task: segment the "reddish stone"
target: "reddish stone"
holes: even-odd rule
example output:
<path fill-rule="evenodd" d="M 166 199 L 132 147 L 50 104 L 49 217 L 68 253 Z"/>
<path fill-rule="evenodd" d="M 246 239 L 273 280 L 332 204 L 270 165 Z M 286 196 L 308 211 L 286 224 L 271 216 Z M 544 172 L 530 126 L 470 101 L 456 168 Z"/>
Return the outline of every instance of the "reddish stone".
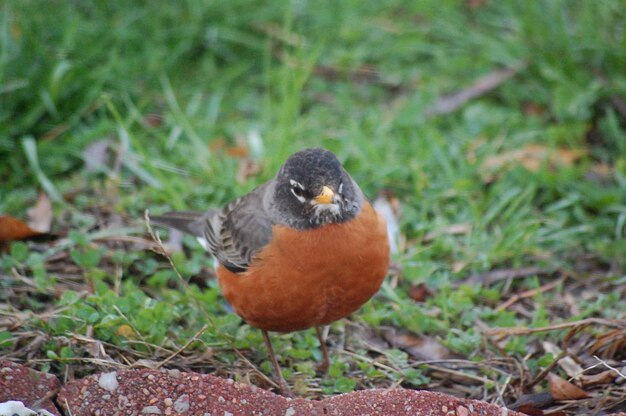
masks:
<path fill-rule="evenodd" d="M 319 401 L 300 399 L 289 399 L 255 387 L 208 375 L 185 373 L 175 370 L 123 370 L 116 372 L 99 374 L 69 383 L 60 391 L 58 401 L 67 413 L 75 416 L 88 415 L 197 415 L 341 415 L 410 415 L 423 414 L 449 416 L 460 416 L 479 415 L 486 416 L 519 415 L 519 413 L 505 410 L 497 406 L 478 401 L 461 399 L 439 393 L 398 389 L 361 391 L 342 395 Z"/>
<path fill-rule="evenodd" d="M 441 393 L 400 389 L 385 390 L 381 389 L 373 389 L 354 392 L 333 397 L 323 400 L 325 415 L 332 416 L 383 415 L 406 416 L 422 415 L 443 416 L 523 416 L 523 414 L 506 409 L 484 402 L 459 398 Z"/>
<path fill-rule="evenodd" d="M 0 360 L 0 403 L 13 400 L 23 402 L 26 407 L 35 410 L 44 409 L 55 415 L 61 415 L 52 401 L 60 387 L 60 381 L 53 375 L 36 371 L 19 364 L 4 360 Z"/>
<path fill-rule="evenodd" d="M 255 387 L 208 375 L 192 373 L 184 373 L 177 370 L 123 370 L 117 372 L 107 373 L 91 376 L 67 384 L 59 393 L 58 402 L 68 414 L 75 416 L 90 415 L 202 415 L 206 413 L 214 415 L 295 415 L 312 414 L 317 402 L 300 399 L 289 399 Z"/>
<path fill-rule="evenodd" d="M 289 399 L 255 387 L 208 375 L 181 372 L 177 370 L 145 370 L 125 370 L 98 374 L 70 382 L 62 388 L 56 399 L 65 412 L 74 416 L 91 415 L 252 415 L 321 415 L 334 416 L 378 415 L 487 416 L 521 416 L 522 414 L 480 401 L 459 398 L 440 393 L 399 389 L 386 390 L 378 389 L 353 392 L 317 401 L 302 399 Z M 56 377 L 35 371 L 15 363 L 0 360 L 0 401 L 21 400 L 27 407 L 47 410 L 56 415 L 60 415 L 51 400 L 60 384 Z M 44 399 L 38 406 L 37 401 Z"/>

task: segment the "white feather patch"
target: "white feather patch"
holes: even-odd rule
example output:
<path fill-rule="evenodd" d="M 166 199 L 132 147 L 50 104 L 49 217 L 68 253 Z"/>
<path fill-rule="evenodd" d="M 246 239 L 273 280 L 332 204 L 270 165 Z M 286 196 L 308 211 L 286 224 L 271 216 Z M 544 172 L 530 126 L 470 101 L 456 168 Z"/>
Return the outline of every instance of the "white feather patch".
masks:
<path fill-rule="evenodd" d="M 202 247 L 207 251 L 209 251 L 209 245 L 207 240 L 203 237 L 196 237 L 197 240 Z"/>

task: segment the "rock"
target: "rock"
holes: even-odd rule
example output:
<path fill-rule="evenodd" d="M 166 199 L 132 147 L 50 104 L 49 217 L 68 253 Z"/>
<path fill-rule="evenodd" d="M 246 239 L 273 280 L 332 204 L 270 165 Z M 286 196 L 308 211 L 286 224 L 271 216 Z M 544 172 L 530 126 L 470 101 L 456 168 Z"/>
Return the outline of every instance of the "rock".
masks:
<path fill-rule="evenodd" d="M 466 416 L 470 415 L 491 416 L 523 416 L 523 414 L 481 401 L 464 399 L 436 392 L 399 389 L 384 390 L 380 389 L 353 392 L 325 399 L 321 402 L 324 406 L 324 415 L 333 416 L 380 415 L 409 416 L 419 415 L 448 416 Z"/>
<path fill-rule="evenodd" d="M 44 409 L 42 409 L 35 411 L 24 406 L 24 404 L 20 401 L 8 401 L 6 402 L 0 403 L 0 416 L 54 416 L 53 414 Z"/>
<path fill-rule="evenodd" d="M 29 368 L 19 364 L 4 360 L 0 360 L 0 403 L 11 401 L 17 401 L 22 402 L 25 408 L 37 411 L 42 409 L 47 411 L 56 416 L 60 416 L 60 413 L 52 401 L 60 387 L 60 382 L 55 376 L 33 370 Z"/>
<path fill-rule="evenodd" d="M 88 415 L 140 414 L 183 415 L 224 415 L 229 413 L 233 415 L 303 415 L 314 414 L 315 409 L 320 407 L 318 402 L 301 399 L 289 399 L 255 387 L 204 374 L 176 372 L 165 370 L 132 369 L 117 371 L 115 378 L 118 387 L 111 389 L 110 379 L 102 385 L 102 373 L 70 382 L 63 387 L 59 394 L 57 401 L 64 409 L 65 413 L 75 416 Z"/>
<path fill-rule="evenodd" d="M 117 371 L 115 378 L 118 387 L 110 389 L 111 383 L 102 383 L 103 375 L 95 375 L 69 383 L 60 391 L 59 402 L 67 413 L 74 416 L 89 415 L 138 414 L 171 415 L 283 415 L 287 416 L 304 415 L 396 415 L 400 416 L 422 414 L 458 416 L 480 415 L 485 416 L 519 415 L 520 414 L 484 402 L 462 399 L 440 393 L 399 389 L 386 390 L 380 389 L 354 392 L 318 401 L 302 399 L 290 399 L 255 387 L 208 375 L 157 370 L 143 369 Z"/>

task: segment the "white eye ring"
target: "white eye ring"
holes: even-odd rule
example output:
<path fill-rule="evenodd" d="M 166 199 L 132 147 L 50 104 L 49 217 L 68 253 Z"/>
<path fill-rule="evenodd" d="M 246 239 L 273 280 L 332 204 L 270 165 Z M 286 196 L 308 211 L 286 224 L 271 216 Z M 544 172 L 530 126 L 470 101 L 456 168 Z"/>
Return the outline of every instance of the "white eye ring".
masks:
<path fill-rule="evenodd" d="M 305 203 L 306 199 L 303 194 L 304 188 L 300 183 L 292 179 L 290 179 L 291 188 L 290 189 L 292 193 L 301 203 Z M 297 189 L 298 191 L 295 190 Z"/>
<path fill-rule="evenodd" d="M 301 190 L 305 190 L 304 189 L 303 185 L 296 181 L 292 179 L 290 179 L 290 185 L 293 187 L 297 187 L 301 189 Z"/>
<path fill-rule="evenodd" d="M 343 188 L 343 182 L 341 182 L 339 186 L 337 192 L 339 193 L 337 194 L 342 194 Z"/>

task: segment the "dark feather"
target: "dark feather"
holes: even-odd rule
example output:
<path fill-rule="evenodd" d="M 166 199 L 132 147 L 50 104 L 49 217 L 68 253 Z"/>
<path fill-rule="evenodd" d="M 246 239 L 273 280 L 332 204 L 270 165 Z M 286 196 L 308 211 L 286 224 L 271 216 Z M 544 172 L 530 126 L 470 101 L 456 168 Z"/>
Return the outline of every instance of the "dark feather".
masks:
<path fill-rule="evenodd" d="M 232 202 L 221 209 L 213 209 L 203 213 L 188 211 L 170 212 L 163 215 L 150 217 L 151 221 L 159 225 L 176 229 L 206 240 L 209 252 L 216 257 L 219 262 L 233 272 L 241 272 L 246 270 L 254 257 L 271 239 L 272 229 L 272 222 L 263 207 L 263 193 L 266 185 L 265 183 L 248 194 Z"/>
<path fill-rule="evenodd" d="M 169 228 L 173 228 L 186 233 L 199 237 L 203 236 L 204 232 L 203 228 L 205 217 L 214 215 L 218 210 L 211 210 L 205 213 L 189 211 L 176 211 L 156 216 L 150 216 L 150 221 L 155 224 Z"/>

